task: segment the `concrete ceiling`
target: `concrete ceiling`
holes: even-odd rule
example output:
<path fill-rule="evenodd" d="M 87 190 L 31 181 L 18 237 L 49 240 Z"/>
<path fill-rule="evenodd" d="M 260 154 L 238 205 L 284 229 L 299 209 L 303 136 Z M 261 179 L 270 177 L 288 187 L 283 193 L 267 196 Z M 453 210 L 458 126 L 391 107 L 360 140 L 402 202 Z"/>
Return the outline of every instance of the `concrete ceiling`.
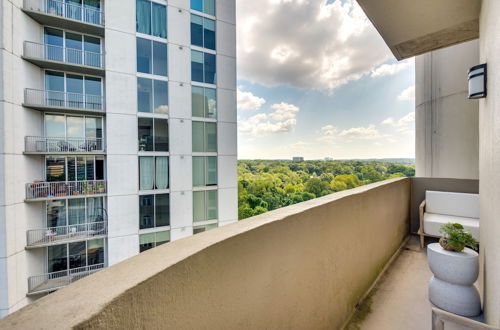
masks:
<path fill-rule="evenodd" d="M 479 14 L 482 0 L 357 0 L 364 11 L 398 60 L 403 59 L 477 38 L 479 37 Z"/>

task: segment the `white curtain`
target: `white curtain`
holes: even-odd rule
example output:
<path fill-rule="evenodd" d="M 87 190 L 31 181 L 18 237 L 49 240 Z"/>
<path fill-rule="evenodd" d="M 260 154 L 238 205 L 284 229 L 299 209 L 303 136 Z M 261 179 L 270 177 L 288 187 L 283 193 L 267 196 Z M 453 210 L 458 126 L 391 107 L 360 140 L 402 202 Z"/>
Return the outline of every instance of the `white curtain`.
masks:
<path fill-rule="evenodd" d="M 156 157 L 156 188 L 159 189 L 168 189 L 169 182 L 168 177 L 169 179 L 168 157 Z"/>
<path fill-rule="evenodd" d="M 151 190 L 153 189 L 154 179 L 154 158 L 152 157 L 139 157 L 140 179 L 140 190 Z"/>

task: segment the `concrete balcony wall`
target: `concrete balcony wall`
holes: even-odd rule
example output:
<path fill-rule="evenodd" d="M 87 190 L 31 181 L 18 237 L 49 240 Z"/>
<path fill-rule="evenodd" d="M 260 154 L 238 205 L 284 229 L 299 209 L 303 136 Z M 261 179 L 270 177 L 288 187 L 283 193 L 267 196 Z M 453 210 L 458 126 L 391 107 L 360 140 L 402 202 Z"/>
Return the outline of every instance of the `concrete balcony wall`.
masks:
<path fill-rule="evenodd" d="M 403 178 L 389 180 L 330 195 L 277 210 L 155 248 L 90 276 L 39 300 L 0 321 L 0 328 L 25 329 L 35 325 L 41 329 L 75 328 L 79 329 L 100 328 L 244 329 L 338 329 L 349 319 L 357 304 L 404 241 L 409 231 L 411 179 Z"/>

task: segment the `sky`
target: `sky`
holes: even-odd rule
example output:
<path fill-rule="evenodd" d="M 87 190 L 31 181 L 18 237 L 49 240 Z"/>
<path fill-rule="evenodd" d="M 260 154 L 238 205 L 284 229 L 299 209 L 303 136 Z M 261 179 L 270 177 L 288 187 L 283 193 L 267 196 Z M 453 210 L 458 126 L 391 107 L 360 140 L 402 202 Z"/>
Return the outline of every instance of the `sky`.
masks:
<path fill-rule="evenodd" d="M 237 0 L 238 122 L 238 159 L 288 159 L 299 155 L 307 159 L 323 159 L 327 157 L 337 159 L 390 158 L 414 158 L 414 60 L 397 61 L 355 0 Z"/>

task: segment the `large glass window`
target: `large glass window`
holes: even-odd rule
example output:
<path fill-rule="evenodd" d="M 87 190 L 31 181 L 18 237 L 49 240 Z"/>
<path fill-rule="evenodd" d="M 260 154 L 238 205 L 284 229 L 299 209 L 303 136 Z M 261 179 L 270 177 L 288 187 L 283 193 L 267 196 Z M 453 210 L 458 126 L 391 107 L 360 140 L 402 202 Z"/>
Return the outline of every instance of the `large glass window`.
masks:
<path fill-rule="evenodd" d="M 163 231 L 161 232 L 160 232 L 144 234 L 139 235 L 140 245 L 140 252 L 143 252 L 150 249 L 163 244 L 170 242 L 170 231 Z"/>
<path fill-rule="evenodd" d="M 214 223 L 216 224 L 212 224 L 200 226 L 194 226 L 193 229 L 193 235 L 204 232 L 209 230 L 214 229 L 218 227 L 218 224 Z"/>
<path fill-rule="evenodd" d="M 140 190 L 155 190 L 168 189 L 169 185 L 169 170 L 168 157 L 162 156 L 152 157 L 154 156 L 140 156 L 139 159 L 139 180 Z"/>
<path fill-rule="evenodd" d="M 143 112 L 164 114 L 168 114 L 168 84 L 166 81 L 154 80 L 143 78 L 137 77 L 138 93 L 138 111 Z"/>
<path fill-rule="evenodd" d="M 52 106 L 62 107 L 66 106 L 78 108 L 85 108 L 89 109 L 100 110 L 103 108 L 102 99 L 102 78 L 72 74 L 66 74 L 62 72 L 45 71 L 45 76 L 46 104 Z"/>
<path fill-rule="evenodd" d="M 204 122 L 192 121 L 192 136 L 193 142 L 192 148 L 193 152 L 217 152 L 217 124 L 212 122 Z"/>
<path fill-rule="evenodd" d="M 192 116 L 195 117 L 213 118 L 214 120 L 217 116 L 217 108 L 216 89 L 211 88 L 207 88 L 196 86 L 192 86 Z"/>
<path fill-rule="evenodd" d="M 167 44 L 142 38 L 137 38 L 137 71 L 143 73 L 159 75 L 163 76 L 167 76 L 168 65 L 167 48 Z"/>
<path fill-rule="evenodd" d="M 217 190 L 209 190 L 207 191 L 197 191 L 193 192 L 193 221 L 196 222 L 202 221 L 213 220 L 217 219 L 218 215 L 217 198 Z"/>
<path fill-rule="evenodd" d="M 169 194 L 160 194 L 156 195 L 139 195 L 139 206 L 140 218 L 139 223 L 140 229 L 145 229 L 158 227 L 169 226 L 170 224 L 170 205 Z"/>
<path fill-rule="evenodd" d="M 197 187 L 202 186 L 212 186 L 217 185 L 217 157 L 209 156 L 211 157 L 203 157 L 193 156 L 193 186 Z"/>
<path fill-rule="evenodd" d="M 167 19 L 166 6 L 153 2 L 145 0 L 136 0 L 136 28 L 137 32 L 146 34 L 162 38 L 167 38 Z"/>
<path fill-rule="evenodd" d="M 197 46 L 213 50 L 217 49 L 216 48 L 216 33 L 215 31 L 216 25 L 214 20 L 196 15 L 192 14 L 191 17 L 191 44 Z"/>
<path fill-rule="evenodd" d="M 192 50 L 191 53 L 191 61 L 192 81 L 205 83 L 212 84 L 216 84 L 216 55 Z"/>
<path fill-rule="evenodd" d="M 104 239 L 93 239 L 95 240 L 56 245 L 47 247 L 47 266 L 49 273 L 71 269 L 75 269 L 87 266 L 102 264 L 104 263 Z"/>
<path fill-rule="evenodd" d="M 70 156 L 66 157 L 56 156 L 46 156 L 46 181 L 51 182 L 77 181 L 94 180 L 104 180 L 104 156 Z"/>
<path fill-rule="evenodd" d="M 215 16 L 215 0 L 191 0 L 191 9 L 211 15 Z"/>
<path fill-rule="evenodd" d="M 101 38 L 75 33 L 53 28 L 45 27 L 44 30 L 45 58 L 56 61 L 63 61 L 78 64 L 99 67 L 101 66 Z"/>

